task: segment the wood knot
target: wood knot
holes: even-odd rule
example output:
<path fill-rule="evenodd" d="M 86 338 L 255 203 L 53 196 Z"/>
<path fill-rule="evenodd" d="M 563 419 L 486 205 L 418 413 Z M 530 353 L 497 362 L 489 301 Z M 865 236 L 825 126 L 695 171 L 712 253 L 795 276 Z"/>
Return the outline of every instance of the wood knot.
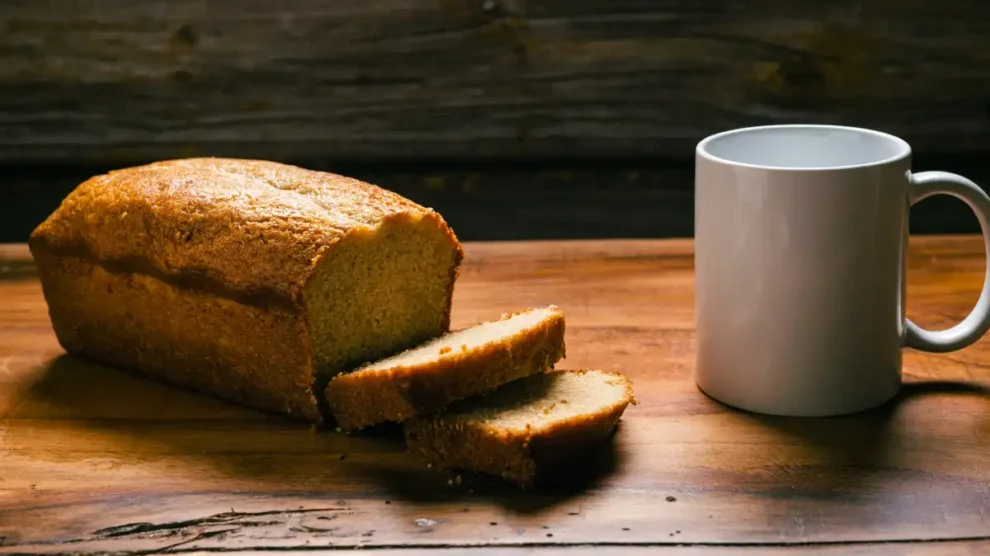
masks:
<path fill-rule="evenodd" d="M 192 26 L 188 24 L 183 24 L 174 32 L 171 39 L 173 44 L 177 46 L 188 47 L 193 47 L 198 43 L 199 37 L 199 32 Z"/>
<path fill-rule="evenodd" d="M 187 83 L 193 80 L 193 74 L 187 70 L 181 69 L 173 72 L 171 76 L 172 80 L 178 83 Z"/>

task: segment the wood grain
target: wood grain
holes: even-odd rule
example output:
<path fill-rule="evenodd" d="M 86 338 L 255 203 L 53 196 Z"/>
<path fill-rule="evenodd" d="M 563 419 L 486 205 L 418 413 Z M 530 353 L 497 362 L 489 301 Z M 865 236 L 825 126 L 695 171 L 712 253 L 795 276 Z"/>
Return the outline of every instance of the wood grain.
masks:
<path fill-rule="evenodd" d="M 664 546 L 662 555 L 693 556 L 758 555 L 777 556 L 783 554 L 790 556 L 811 554 L 825 556 L 841 555 L 846 556 L 911 556 L 923 554 L 930 556 L 983 556 L 990 547 L 990 542 L 942 542 L 937 545 L 904 545 L 885 543 L 852 546 L 848 545 L 777 547 L 762 546 L 744 547 L 686 546 Z M 593 546 L 553 547 L 538 546 L 534 547 L 485 547 L 445 549 L 441 554 L 445 556 L 525 556 L 529 555 L 596 556 L 602 553 L 602 548 Z M 652 556 L 657 554 L 657 547 L 626 547 L 608 546 L 607 554 L 625 556 Z M 374 551 L 375 556 L 405 556 L 437 553 L 426 549 L 395 548 Z M 273 552 L 251 551 L 245 555 L 258 556 L 265 555 L 274 556 Z M 336 550 L 331 554 L 340 554 Z"/>
<path fill-rule="evenodd" d="M 406 455 L 394 428 L 351 437 L 238 407 L 65 356 L 54 339 L 32 265 L 23 245 L 0 250 L 0 553 L 63 553 L 306 549 L 360 547 L 428 549 L 482 547 L 511 549 L 510 555 L 535 550 L 587 554 L 580 545 L 601 544 L 635 555 L 663 545 L 684 554 L 845 553 L 858 554 L 979 554 L 990 544 L 990 341 L 948 355 L 905 353 L 906 386 L 896 402 L 862 415 L 830 419 L 774 419 L 730 410 L 700 394 L 693 383 L 692 242 L 644 241 L 562 241 L 468 244 L 466 266 L 455 293 L 454 325 L 463 325 L 527 305 L 558 303 L 568 316 L 568 367 L 621 368 L 631 376 L 641 403 L 628 410 L 613 440 L 545 490 L 523 494 L 495 480 L 464 474 L 461 484 Z M 985 267 L 979 239 L 967 238 L 914 238 L 909 263 L 909 316 L 924 326 L 942 327 L 964 316 L 976 300 Z"/>
<path fill-rule="evenodd" d="M 845 0 L 830 2 L 635 0 L 310 0 L 227 2 L 215 0 L 92 0 L 7 0 L 0 7 L 0 161 L 128 161 L 206 154 L 286 159 L 303 156 L 330 156 L 338 160 L 416 158 L 497 159 L 555 156 L 568 158 L 688 154 L 700 136 L 729 127 L 784 121 L 836 122 L 872 126 L 903 135 L 920 150 L 985 153 L 990 135 L 987 101 L 990 87 L 990 4 L 979 0 L 903 1 L 893 10 L 887 0 Z"/>
<path fill-rule="evenodd" d="M 976 541 L 954 541 L 935 544 L 909 544 L 883 543 L 850 545 L 846 544 L 779 547 L 769 546 L 735 547 L 713 546 L 664 546 L 661 554 L 679 556 L 753 556 L 806 555 L 827 556 L 910 556 L 918 555 L 935 556 L 984 556 L 990 548 L 990 542 Z M 602 547 L 588 546 L 532 546 L 528 547 L 497 547 L 448 548 L 439 553 L 445 556 L 543 556 L 550 555 L 573 556 L 596 556 L 604 551 Z M 652 556 L 657 554 L 657 547 L 643 546 L 638 547 L 620 546 L 609 546 L 605 549 L 609 555 L 616 554 L 620 556 Z M 437 554 L 429 549 L 387 548 L 374 551 L 374 556 L 406 556 L 422 554 Z M 249 551 L 244 556 L 274 556 L 275 552 Z M 339 554 L 338 550 L 328 553 Z"/>

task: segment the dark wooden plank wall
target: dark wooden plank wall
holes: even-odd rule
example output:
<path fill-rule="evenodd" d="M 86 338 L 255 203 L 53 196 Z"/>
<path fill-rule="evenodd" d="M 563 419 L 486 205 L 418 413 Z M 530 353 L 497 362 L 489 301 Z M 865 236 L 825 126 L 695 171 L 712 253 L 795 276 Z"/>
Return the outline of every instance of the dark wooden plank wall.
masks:
<path fill-rule="evenodd" d="M 20 241 L 72 185 L 94 172 L 168 157 L 215 155 L 268 158 L 335 170 L 367 178 L 442 210 L 466 239 L 490 238 L 689 235 L 691 231 L 691 152 L 705 134 L 732 127 L 778 122 L 822 122 L 869 126 L 900 134 L 915 146 L 921 165 L 968 172 L 978 182 L 990 179 L 990 62 L 990 3 L 980 0 L 844 0 L 824 2 L 693 0 L 248 0 L 4 0 L 0 12 L 0 241 Z M 970 231 L 975 224 L 959 202 L 931 202 L 914 219 L 919 231 Z"/>

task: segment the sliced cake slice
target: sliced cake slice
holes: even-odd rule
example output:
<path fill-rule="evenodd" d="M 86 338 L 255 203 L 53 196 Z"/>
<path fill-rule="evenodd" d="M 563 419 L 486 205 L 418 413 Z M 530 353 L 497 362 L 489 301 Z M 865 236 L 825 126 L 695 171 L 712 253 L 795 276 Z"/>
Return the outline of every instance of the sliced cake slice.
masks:
<path fill-rule="evenodd" d="M 563 312 L 554 305 L 505 315 L 499 320 L 487 322 L 446 334 L 402 353 L 363 366 L 352 372 L 338 375 L 331 380 L 326 389 L 327 400 L 339 428 L 349 431 L 388 421 L 401 421 L 411 417 L 435 412 L 453 401 L 489 391 L 508 382 L 551 369 L 565 354 Z"/>
<path fill-rule="evenodd" d="M 591 370 L 551 371 L 525 378 L 503 386 L 491 393 L 455 403 L 437 415 L 419 417 L 403 423 L 408 449 L 431 463 L 447 469 L 463 469 L 499 476 L 526 488 L 533 486 L 537 478 L 598 444 L 609 436 L 629 403 L 635 403 L 630 381 L 620 373 Z"/>

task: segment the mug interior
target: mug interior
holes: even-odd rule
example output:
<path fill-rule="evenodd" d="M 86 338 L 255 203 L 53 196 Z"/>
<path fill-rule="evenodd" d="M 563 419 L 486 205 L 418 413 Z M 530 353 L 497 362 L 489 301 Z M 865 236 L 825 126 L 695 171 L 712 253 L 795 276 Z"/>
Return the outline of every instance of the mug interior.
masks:
<path fill-rule="evenodd" d="M 711 159 L 731 164 L 770 168 L 797 169 L 830 169 L 877 165 L 894 161 L 910 155 L 910 147 L 905 141 L 889 134 L 866 129 L 839 126 L 817 125 L 780 125 L 737 129 L 717 134 L 704 139 L 697 147 L 698 153 Z"/>

